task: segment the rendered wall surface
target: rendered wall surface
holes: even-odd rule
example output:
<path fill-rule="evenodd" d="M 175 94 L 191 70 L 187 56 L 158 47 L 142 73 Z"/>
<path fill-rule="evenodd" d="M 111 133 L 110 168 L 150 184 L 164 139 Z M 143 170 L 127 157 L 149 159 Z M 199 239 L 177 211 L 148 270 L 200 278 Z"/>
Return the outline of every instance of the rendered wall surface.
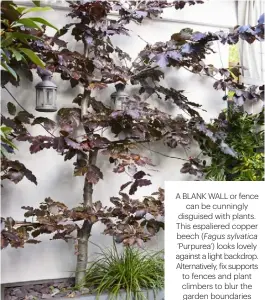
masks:
<path fill-rule="evenodd" d="M 83 177 L 73 177 L 73 160 L 64 162 L 62 157 L 52 150 L 45 150 L 30 156 L 28 143 L 20 143 L 16 158 L 26 165 L 36 175 L 38 182 L 38 187 L 26 179 L 16 185 L 8 181 L 3 182 L 1 207 L 3 217 L 11 216 L 17 220 L 24 220 L 23 211 L 19 208 L 24 205 L 36 206 L 47 197 L 63 202 L 70 207 L 82 202 Z M 42 238 L 43 242 L 37 245 L 26 245 L 24 249 L 7 248 L 2 251 L 2 264 L 1 277 L 2 283 L 6 283 L 67 277 L 73 274 L 76 259 L 73 242 L 51 241 L 48 236 Z M 182 11 L 171 10 L 166 13 L 166 17 L 207 23 L 208 21 L 212 26 L 217 23 L 217 27 L 199 26 L 175 22 L 146 21 L 140 26 L 131 23 L 132 37 L 114 37 L 113 41 L 135 58 L 137 54 L 146 44 L 137 37 L 136 33 L 146 40 L 151 43 L 168 40 L 172 34 L 187 26 L 200 31 L 218 31 L 220 23 L 224 27 L 236 24 L 234 5 L 233 1 L 219 1 L 215 4 L 211 3 L 199 6 L 189 7 Z M 194 75 L 184 70 L 176 71 L 170 70 L 165 85 L 184 90 L 187 97 L 192 101 L 201 103 L 207 111 L 204 115 L 208 120 L 216 115 L 226 105 L 222 100 L 222 94 L 213 89 L 213 79 Z M 146 155 L 152 158 L 159 172 L 148 170 L 152 177 L 153 185 L 140 189 L 136 196 L 147 195 L 157 190 L 159 186 L 163 187 L 163 181 L 168 180 L 194 180 L 194 178 L 179 173 L 182 162 L 175 159 L 170 159 L 156 154 L 145 149 Z M 128 175 L 114 175 L 112 167 L 104 156 L 99 156 L 98 165 L 104 172 L 104 180 L 99 182 L 95 188 L 94 195 L 94 200 L 100 200 L 105 204 L 109 204 L 109 197 L 117 195 L 121 184 L 128 181 Z M 55 117 L 55 113 L 39 113 L 35 111 L 35 85 L 40 79 L 35 75 L 33 84 L 23 79 L 19 88 L 9 87 L 16 98 L 26 109 L 38 116 Z M 58 108 L 72 106 L 72 101 L 77 94 L 82 91 L 79 87 L 72 89 L 67 81 L 61 81 L 59 76 L 55 76 L 54 80 L 58 87 Z M 220 45 L 220 52 L 218 45 L 216 49 L 217 53 L 209 56 L 205 61 L 219 67 L 228 65 L 228 50 L 226 46 Z M 56 10 L 42 15 L 59 28 L 68 23 L 70 19 L 66 17 L 67 11 L 63 10 Z M 92 234 L 91 241 L 102 246 L 111 245 L 112 239 L 101 234 L 103 226 L 95 225 Z M 181 150 L 170 151 L 160 144 L 151 148 L 170 155 L 179 156 L 186 158 L 186 154 Z M 146 245 L 152 249 L 163 249 L 163 232 Z M 6 113 L 6 104 L 12 99 L 3 89 L 2 94 L 2 112 Z M 96 96 L 100 99 L 108 102 L 109 96 L 114 90 L 114 86 Z M 76 43 L 69 34 L 67 39 L 72 50 L 82 51 L 81 45 Z M 159 108 L 176 113 L 179 111 L 169 103 Z M 45 131 L 37 125 L 31 129 L 33 134 L 45 134 Z M 90 243 L 89 248 L 90 255 L 99 250 Z M 198 153 L 198 149 L 192 149 L 189 154 Z"/>

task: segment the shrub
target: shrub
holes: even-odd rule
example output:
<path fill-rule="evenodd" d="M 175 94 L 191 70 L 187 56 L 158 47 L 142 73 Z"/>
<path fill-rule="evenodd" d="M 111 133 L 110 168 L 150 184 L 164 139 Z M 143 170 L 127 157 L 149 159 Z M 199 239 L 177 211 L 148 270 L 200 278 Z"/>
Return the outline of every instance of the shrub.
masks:
<path fill-rule="evenodd" d="M 164 260 L 161 251 L 153 253 L 142 251 L 137 248 L 126 246 L 120 255 L 114 243 L 113 249 L 101 250 L 99 258 L 89 266 L 86 273 L 85 280 L 85 286 L 98 295 L 106 292 L 110 293 L 110 299 L 116 299 L 122 290 L 126 292 L 126 299 L 133 299 L 137 300 L 146 299 L 144 292 L 146 290 L 151 289 L 155 292 L 162 289 L 164 286 Z"/>

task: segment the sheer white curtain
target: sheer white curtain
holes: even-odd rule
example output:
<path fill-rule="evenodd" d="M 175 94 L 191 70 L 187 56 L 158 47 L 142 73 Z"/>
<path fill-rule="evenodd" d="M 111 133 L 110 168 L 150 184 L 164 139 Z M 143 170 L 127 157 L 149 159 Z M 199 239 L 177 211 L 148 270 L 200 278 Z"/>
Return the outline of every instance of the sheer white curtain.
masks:
<path fill-rule="evenodd" d="M 265 74 L 265 68 L 264 64 L 265 60 L 264 58 L 265 52 L 265 47 L 264 42 L 255 42 L 251 45 L 244 41 L 240 41 L 239 46 L 241 64 L 249 70 L 244 70 L 243 78 L 243 82 L 250 84 L 259 85 L 264 84 Z M 256 25 L 259 18 L 264 12 L 265 2 L 264 0 L 244 0 L 246 1 L 239 0 L 237 2 L 238 24 L 241 25 L 249 25 L 253 26 Z"/>

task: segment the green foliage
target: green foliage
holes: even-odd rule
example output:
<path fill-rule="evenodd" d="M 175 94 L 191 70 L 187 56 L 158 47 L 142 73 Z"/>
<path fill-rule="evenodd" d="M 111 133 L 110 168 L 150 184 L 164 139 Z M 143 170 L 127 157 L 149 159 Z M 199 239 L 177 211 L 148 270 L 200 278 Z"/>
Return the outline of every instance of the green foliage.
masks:
<path fill-rule="evenodd" d="M 220 181 L 260 181 L 264 180 L 264 110 L 257 114 L 249 114 L 245 112 L 237 111 L 226 111 L 221 114 L 218 122 L 216 121 L 212 128 L 214 130 L 219 130 L 221 126 L 227 125 L 225 132 L 226 136 L 225 141 L 227 145 L 237 153 L 237 158 L 224 153 L 217 147 L 213 145 L 204 150 L 212 159 L 210 166 L 206 167 L 206 178 L 211 180 Z M 222 122 L 220 122 L 220 118 L 223 118 Z"/>
<path fill-rule="evenodd" d="M 85 286 L 98 295 L 106 292 L 110 293 L 110 299 L 116 299 L 121 291 L 126 291 L 126 300 L 129 299 L 141 300 L 146 298 L 144 294 L 144 290 L 150 289 L 155 292 L 164 288 L 164 260 L 161 251 L 153 254 L 149 254 L 136 248 L 129 247 L 125 247 L 123 252 L 119 254 L 114 243 L 113 249 L 101 250 L 100 258 L 90 265 L 86 273 L 85 282 Z"/>
<path fill-rule="evenodd" d="M 229 48 L 229 64 L 234 65 L 238 64 L 240 61 L 240 57 L 239 48 L 237 44 L 235 45 L 230 45 Z"/>
<path fill-rule="evenodd" d="M 17 80 L 17 74 L 11 64 L 15 62 L 22 62 L 27 63 L 28 60 L 41 67 L 45 67 L 45 63 L 31 49 L 31 42 L 35 40 L 43 40 L 38 36 L 38 32 L 44 32 L 46 26 L 59 30 L 45 19 L 38 17 L 25 17 L 26 13 L 37 12 L 41 12 L 51 10 L 51 7 L 39 7 L 39 1 L 33 1 L 36 7 L 30 8 L 18 6 L 11 1 L 1 1 L 1 65 L 4 70 L 8 72 Z M 30 33 L 34 30 L 36 31 L 34 32 Z"/>
<path fill-rule="evenodd" d="M 6 126 L 1 126 L 0 130 L 1 140 L 1 156 L 6 156 L 8 152 L 9 153 L 13 153 L 15 149 L 17 149 L 16 147 L 11 140 L 9 136 L 13 129 Z"/>

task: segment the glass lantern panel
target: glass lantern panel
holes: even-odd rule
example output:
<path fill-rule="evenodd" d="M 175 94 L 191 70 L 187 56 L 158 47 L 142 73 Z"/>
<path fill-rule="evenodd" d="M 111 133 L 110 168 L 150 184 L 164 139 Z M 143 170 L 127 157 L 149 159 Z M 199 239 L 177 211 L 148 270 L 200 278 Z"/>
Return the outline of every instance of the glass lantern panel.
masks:
<path fill-rule="evenodd" d="M 122 110 L 123 109 L 122 106 L 122 102 L 119 97 L 116 101 L 115 109 L 116 108 L 118 110 Z"/>
<path fill-rule="evenodd" d="M 119 96 L 118 99 L 119 104 L 120 102 L 120 106 L 122 110 L 125 109 L 127 104 L 128 98 L 127 96 Z"/>
<path fill-rule="evenodd" d="M 44 93 L 42 89 L 37 89 L 36 92 L 37 102 L 37 106 L 44 106 Z"/>
<path fill-rule="evenodd" d="M 46 92 L 46 96 L 47 96 L 46 100 L 47 100 L 46 104 L 49 105 L 53 105 L 53 97 L 54 99 L 53 94 L 54 90 L 52 89 L 47 89 Z"/>

